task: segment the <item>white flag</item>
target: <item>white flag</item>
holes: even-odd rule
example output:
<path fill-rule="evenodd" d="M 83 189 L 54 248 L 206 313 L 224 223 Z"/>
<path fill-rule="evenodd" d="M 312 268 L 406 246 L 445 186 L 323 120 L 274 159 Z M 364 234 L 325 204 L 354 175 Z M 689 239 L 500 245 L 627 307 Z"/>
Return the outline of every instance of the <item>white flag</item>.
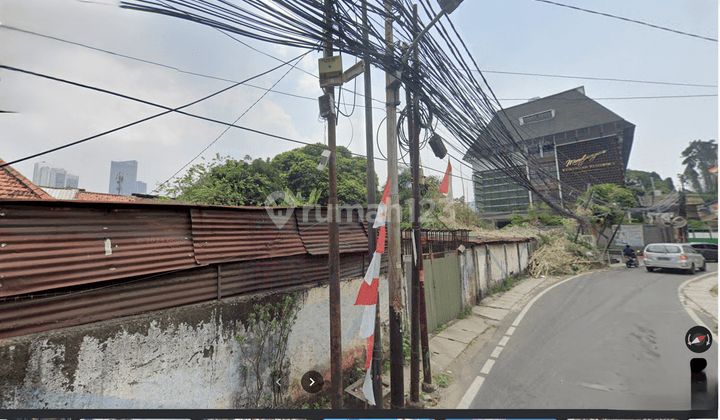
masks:
<path fill-rule="evenodd" d="M 368 402 L 372 405 L 376 405 L 373 389 L 371 374 L 371 368 L 367 370 L 366 375 L 362 389 L 364 395 Z"/>
<path fill-rule="evenodd" d="M 365 282 L 369 285 L 373 285 L 372 284 L 373 279 L 379 278 L 380 269 L 382 254 L 375 252 L 373 255 L 371 262 L 364 278 Z"/>
<path fill-rule="evenodd" d="M 360 338 L 365 339 L 373 335 L 375 327 L 375 315 L 376 305 L 365 305 L 364 308 L 359 335 Z"/>
<path fill-rule="evenodd" d="M 381 226 L 386 224 L 386 219 L 388 207 L 387 206 L 384 202 L 380 202 L 378 206 L 377 214 L 373 225 L 373 228 L 377 229 Z"/>

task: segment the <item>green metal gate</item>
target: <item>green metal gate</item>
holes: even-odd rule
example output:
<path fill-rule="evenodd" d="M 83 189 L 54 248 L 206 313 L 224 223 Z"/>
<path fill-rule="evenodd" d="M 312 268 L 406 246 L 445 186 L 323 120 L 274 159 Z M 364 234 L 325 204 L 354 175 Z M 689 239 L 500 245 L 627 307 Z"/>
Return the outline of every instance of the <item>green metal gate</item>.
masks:
<path fill-rule="evenodd" d="M 427 259 L 423 261 L 425 285 L 426 305 L 428 328 L 428 332 L 433 332 L 437 327 L 442 325 L 451 320 L 456 319 L 462 308 L 462 304 L 461 283 L 458 256 L 456 253 L 445 257 L 436 259 Z"/>

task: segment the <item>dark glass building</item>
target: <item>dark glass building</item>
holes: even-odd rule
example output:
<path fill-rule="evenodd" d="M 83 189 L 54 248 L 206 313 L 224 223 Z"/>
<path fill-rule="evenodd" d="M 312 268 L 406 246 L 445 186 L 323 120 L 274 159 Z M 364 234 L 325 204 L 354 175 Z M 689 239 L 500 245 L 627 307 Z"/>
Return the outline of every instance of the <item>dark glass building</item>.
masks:
<path fill-rule="evenodd" d="M 603 183 L 624 184 L 624 175 L 632 145 L 635 126 L 585 95 L 583 86 L 544 98 L 538 98 L 496 113 L 475 144 L 466 154 L 465 159 L 473 164 L 474 170 L 473 175 L 475 199 L 478 210 L 485 213 L 521 211 L 541 201 L 537 195 L 516 181 L 518 176 L 525 176 L 539 193 L 556 203 L 565 203 L 574 199 L 587 190 L 588 186 Z M 498 149 L 502 154 L 504 164 L 498 165 Z M 497 147 L 498 141 L 507 147 Z M 495 142 L 488 141 L 488 136 L 492 136 Z"/>

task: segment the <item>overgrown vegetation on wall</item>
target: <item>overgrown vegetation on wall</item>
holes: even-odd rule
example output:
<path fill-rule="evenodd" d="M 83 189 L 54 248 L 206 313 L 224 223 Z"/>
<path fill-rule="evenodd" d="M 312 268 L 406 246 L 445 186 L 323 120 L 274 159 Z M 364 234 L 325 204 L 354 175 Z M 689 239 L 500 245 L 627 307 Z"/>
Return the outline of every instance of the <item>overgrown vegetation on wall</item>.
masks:
<path fill-rule="evenodd" d="M 244 408 L 276 408 L 282 405 L 282 388 L 276 384 L 279 378 L 281 384 L 289 383 L 288 378 L 290 363 L 286 358 L 288 339 L 296 320 L 300 308 L 295 295 L 285 295 L 276 303 L 254 304 L 254 313 L 249 314 L 245 334 L 236 334 L 235 339 L 240 343 L 241 363 L 240 377 L 247 395 L 247 402 Z"/>

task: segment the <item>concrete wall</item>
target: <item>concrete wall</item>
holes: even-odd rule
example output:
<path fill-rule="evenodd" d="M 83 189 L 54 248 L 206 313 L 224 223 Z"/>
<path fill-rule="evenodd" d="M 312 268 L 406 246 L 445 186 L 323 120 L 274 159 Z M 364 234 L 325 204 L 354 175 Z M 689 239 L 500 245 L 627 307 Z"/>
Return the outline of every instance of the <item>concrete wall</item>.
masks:
<path fill-rule="evenodd" d="M 254 305 L 277 301 L 281 294 L 249 297 L 228 298 L 218 302 L 210 302 L 7 339 L 0 341 L 0 409 L 72 408 L 103 409 L 195 409 L 244 408 L 248 402 L 248 392 L 241 384 L 240 374 L 242 363 L 240 344 L 233 337 L 238 333 L 247 335 L 245 325 Z M 329 329 L 328 286 L 323 286 L 297 291 L 300 307 L 296 323 L 289 337 L 287 355 L 291 363 L 280 396 L 284 400 L 294 399 L 304 394 L 300 386 L 300 377 L 309 370 L 317 370 L 329 379 Z M 365 340 L 357 339 L 363 307 L 354 306 L 362 277 L 341 282 L 343 365 L 348 369 L 359 356 L 364 362 Z M 387 282 L 382 276 L 380 305 L 382 324 L 387 326 Z M 269 367 L 264 374 L 269 377 Z"/>
<path fill-rule="evenodd" d="M 524 272 L 527 267 L 532 249 L 532 242 L 509 242 L 475 245 L 466 249 L 460 256 L 461 272 L 463 276 L 462 301 L 464 305 L 474 305 L 487 294 L 492 287 L 499 284 L 508 276 L 514 276 Z"/>
<path fill-rule="evenodd" d="M 522 269 L 519 264 L 518 243 L 504 243 L 506 254 L 507 272 L 507 276 L 513 276 L 518 274 Z"/>
<path fill-rule="evenodd" d="M 499 283 L 506 278 L 508 273 L 507 268 L 507 263 L 506 259 L 505 246 L 502 244 L 490 244 L 486 246 L 490 257 L 488 266 L 490 274 L 490 279 L 489 286 L 491 287 Z"/>

